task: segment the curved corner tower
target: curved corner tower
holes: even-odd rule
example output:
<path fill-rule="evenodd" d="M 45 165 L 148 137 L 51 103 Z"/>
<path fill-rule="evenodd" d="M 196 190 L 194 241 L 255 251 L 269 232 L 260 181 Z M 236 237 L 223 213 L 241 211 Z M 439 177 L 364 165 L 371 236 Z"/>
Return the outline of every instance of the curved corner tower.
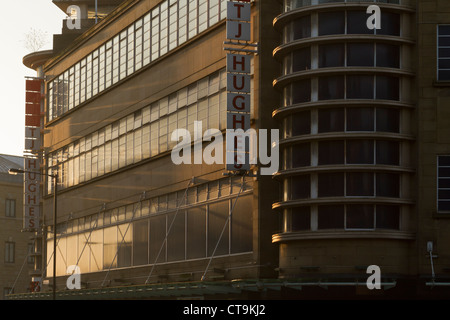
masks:
<path fill-rule="evenodd" d="M 281 92 L 282 100 L 273 115 L 281 124 L 282 138 L 280 142 L 283 158 L 277 177 L 282 184 L 283 199 L 272 206 L 283 216 L 283 231 L 273 235 L 273 242 L 280 245 L 280 278 L 319 279 L 323 282 L 347 279 L 351 284 L 367 278 L 366 269 L 368 265 L 379 265 L 382 275 L 382 281 L 395 280 L 408 275 L 408 258 L 414 227 L 412 184 L 414 171 L 414 160 L 411 155 L 414 141 L 413 112 L 413 88 L 414 4 L 408 0 L 362 1 L 340 0 L 283 0 L 284 11 L 274 21 L 274 27 L 282 34 L 281 43 L 274 51 L 274 57 L 282 64 L 282 73 L 274 82 L 274 86 Z M 369 29 L 366 23 L 370 15 L 366 13 L 367 7 L 376 4 L 381 10 L 381 29 Z"/>

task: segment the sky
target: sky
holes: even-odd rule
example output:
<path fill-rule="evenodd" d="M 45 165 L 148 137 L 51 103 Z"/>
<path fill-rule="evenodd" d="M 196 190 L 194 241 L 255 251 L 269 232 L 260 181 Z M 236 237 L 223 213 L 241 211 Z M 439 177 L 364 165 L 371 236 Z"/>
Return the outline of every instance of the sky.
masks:
<path fill-rule="evenodd" d="M 0 38 L 2 45 L 0 49 L 0 68 L 1 72 L 0 83 L 0 154 L 23 156 L 25 133 L 25 76 L 35 77 L 37 72 L 24 66 L 21 59 L 31 52 L 26 49 L 24 42 L 27 33 L 33 29 L 46 33 L 46 45 L 39 50 L 47 50 L 52 49 L 52 40 L 53 34 L 60 34 L 63 26 L 62 21 L 67 15 L 50 0 L 16 0 L 12 1 L 2 1 L 2 14 L 0 18 Z"/>

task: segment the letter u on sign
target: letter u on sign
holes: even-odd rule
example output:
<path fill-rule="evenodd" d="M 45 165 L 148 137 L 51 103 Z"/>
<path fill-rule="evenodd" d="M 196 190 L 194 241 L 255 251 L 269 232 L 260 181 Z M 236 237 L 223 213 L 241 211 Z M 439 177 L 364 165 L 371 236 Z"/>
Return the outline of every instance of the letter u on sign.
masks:
<path fill-rule="evenodd" d="M 227 73 L 227 90 L 231 92 L 235 92 L 250 93 L 250 76 L 248 75 L 239 74 Z"/>

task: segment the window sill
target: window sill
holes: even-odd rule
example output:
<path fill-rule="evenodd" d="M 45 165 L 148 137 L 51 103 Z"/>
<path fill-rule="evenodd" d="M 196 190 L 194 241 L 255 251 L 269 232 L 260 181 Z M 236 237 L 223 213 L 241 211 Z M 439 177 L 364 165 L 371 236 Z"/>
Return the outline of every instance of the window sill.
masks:
<path fill-rule="evenodd" d="M 439 219 L 450 219 L 450 212 L 433 212 L 432 214 L 432 218 Z"/>
<path fill-rule="evenodd" d="M 450 80 L 446 81 L 440 81 L 437 80 L 433 81 L 433 86 L 436 87 L 450 87 Z"/>

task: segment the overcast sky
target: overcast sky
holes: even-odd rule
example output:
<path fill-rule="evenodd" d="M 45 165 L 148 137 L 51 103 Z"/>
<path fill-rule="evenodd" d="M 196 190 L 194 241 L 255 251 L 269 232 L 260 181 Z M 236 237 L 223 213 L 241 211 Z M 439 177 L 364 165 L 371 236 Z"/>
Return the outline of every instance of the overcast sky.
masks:
<path fill-rule="evenodd" d="M 0 22 L 1 55 L 0 64 L 1 75 L 0 80 L 0 154 L 23 155 L 24 144 L 25 104 L 25 76 L 36 76 L 36 72 L 24 66 L 21 59 L 29 53 L 24 44 L 25 35 L 33 29 L 47 33 L 47 44 L 41 50 L 52 49 L 52 34 L 61 34 L 62 26 L 62 21 L 67 15 L 53 4 L 51 0 L 16 0 L 14 1 L 1 1 L 2 8 Z"/>

